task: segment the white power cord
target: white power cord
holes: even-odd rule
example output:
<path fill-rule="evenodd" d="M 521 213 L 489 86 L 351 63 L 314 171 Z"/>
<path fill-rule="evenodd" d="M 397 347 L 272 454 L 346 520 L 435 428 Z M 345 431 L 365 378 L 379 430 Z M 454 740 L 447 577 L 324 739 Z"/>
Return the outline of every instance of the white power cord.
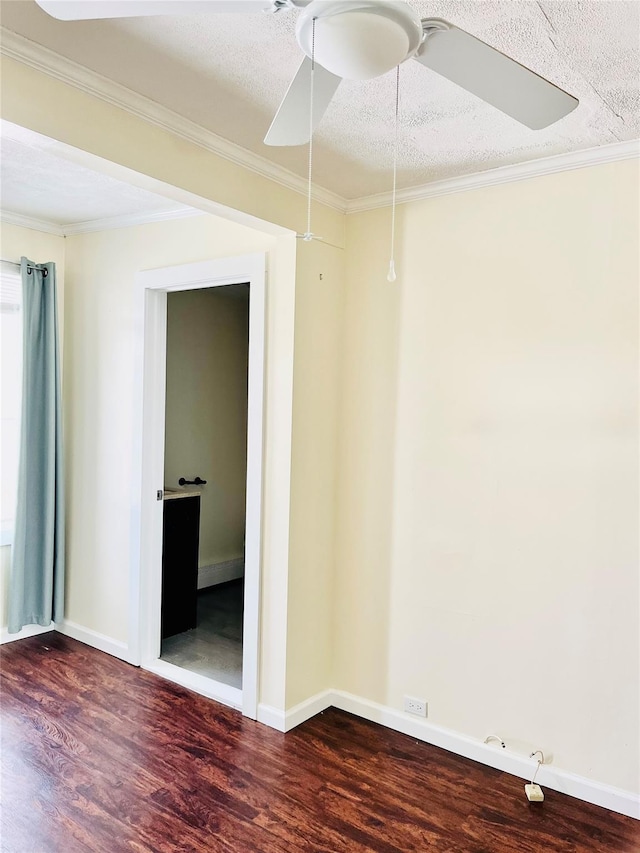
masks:
<path fill-rule="evenodd" d="M 400 66 L 396 67 L 395 116 L 393 166 L 392 212 L 391 219 L 391 234 L 390 261 L 387 279 L 390 283 L 396 281 L 395 260 L 395 230 L 396 208 L 397 173 L 398 151 L 399 117 L 400 91 Z"/>
<path fill-rule="evenodd" d="M 314 239 L 311 227 L 312 187 L 313 155 L 314 113 L 314 94 L 315 72 L 315 38 L 316 20 L 315 16 L 312 21 L 312 43 L 311 60 L 310 89 L 309 98 L 310 102 L 309 113 L 309 138 L 308 161 L 307 215 L 306 232 L 301 236 L 304 241 L 308 242 Z"/>
<path fill-rule="evenodd" d="M 539 785 L 535 783 L 535 782 L 540 766 L 545 763 L 545 758 L 542 750 L 536 750 L 530 754 L 529 758 L 533 758 L 537 755 L 541 756 L 537 759 L 537 765 L 530 784 L 525 784 L 525 792 L 527 797 L 530 802 L 544 802 L 544 793 Z"/>

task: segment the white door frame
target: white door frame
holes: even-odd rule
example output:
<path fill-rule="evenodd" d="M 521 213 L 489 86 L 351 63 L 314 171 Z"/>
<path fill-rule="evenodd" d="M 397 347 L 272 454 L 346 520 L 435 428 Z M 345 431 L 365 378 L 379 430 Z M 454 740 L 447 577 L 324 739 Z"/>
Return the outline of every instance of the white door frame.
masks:
<path fill-rule="evenodd" d="M 136 431 L 134 450 L 134 494 L 132 524 L 133 551 L 129 624 L 129 661 L 231 706 L 241 708 L 244 715 L 257 719 L 258 686 L 263 456 L 266 260 L 264 252 L 251 254 L 141 272 L 137 274 L 136 373 L 135 381 Z M 157 499 L 157 492 L 164 489 L 164 467 L 167 293 L 229 285 L 249 282 L 249 341 L 245 574 L 243 635 L 243 686 L 241 690 L 189 672 L 159 659 L 161 643 L 161 576 L 163 501 Z"/>

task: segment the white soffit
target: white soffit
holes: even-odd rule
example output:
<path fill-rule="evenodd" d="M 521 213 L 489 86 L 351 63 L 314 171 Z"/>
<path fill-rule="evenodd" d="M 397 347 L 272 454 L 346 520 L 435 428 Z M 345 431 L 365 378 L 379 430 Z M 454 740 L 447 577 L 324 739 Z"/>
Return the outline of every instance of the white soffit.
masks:
<path fill-rule="evenodd" d="M 530 0 L 433 0 L 411 0 L 421 16 L 444 17 L 513 56 L 580 98 L 580 106 L 564 119 L 544 131 L 532 132 L 413 61 L 402 66 L 402 120 L 399 187 L 408 188 L 541 158 L 631 140 L 640 136 L 638 69 L 640 65 L 640 5 L 633 0 L 574 0 L 534 2 Z M 262 138 L 301 57 L 293 34 L 297 13 L 152 18 L 65 23 L 48 18 L 31 0 L 2 3 L 2 25 L 117 83 L 272 164 L 304 177 L 306 165 L 306 148 L 279 149 L 263 146 Z M 343 82 L 318 131 L 316 149 L 316 183 L 350 200 L 387 191 L 390 183 L 393 110 L 393 74 L 369 82 Z"/>
<path fill-rule="evenodd" d="M 43 136 L 2 120 L 0 127 L 0 180 L 2 219 L 7 222 L 61 234 L 80 233 L 195 215 L 201 212 L 61 157 L 54 153 L 55 143 Z"/>

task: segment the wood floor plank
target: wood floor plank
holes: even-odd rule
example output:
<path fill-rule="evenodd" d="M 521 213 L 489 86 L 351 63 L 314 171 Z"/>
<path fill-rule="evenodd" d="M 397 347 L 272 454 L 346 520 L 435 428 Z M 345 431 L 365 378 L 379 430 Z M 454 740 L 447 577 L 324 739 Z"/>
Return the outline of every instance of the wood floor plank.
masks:
<path fill-rule="evenodd" d="M 285 736 L 244 718 L 241 714 L 58 634 L 47 634 L 1 647 L 1 773 L 2 813 L 0 851 L 9 853 L 428 853 L 640 853 L 640 823 L 549 790 L 543 806 L 527 804 L 520 780 L 330 708 Z"/>

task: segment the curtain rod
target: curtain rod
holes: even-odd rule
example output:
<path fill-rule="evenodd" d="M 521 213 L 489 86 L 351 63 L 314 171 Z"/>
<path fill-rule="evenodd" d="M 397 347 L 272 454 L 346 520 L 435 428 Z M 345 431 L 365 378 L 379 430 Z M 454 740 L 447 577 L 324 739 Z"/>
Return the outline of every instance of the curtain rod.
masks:
<path fill-rule="evenodd" d="M 0 259 L 0 263 L 8 264 L 20 268 L 22 263 L 4 259 Z M 45 266 L 41 264 L 30 264 L 28 265 L 40 269 L 45 269 Z"/>

